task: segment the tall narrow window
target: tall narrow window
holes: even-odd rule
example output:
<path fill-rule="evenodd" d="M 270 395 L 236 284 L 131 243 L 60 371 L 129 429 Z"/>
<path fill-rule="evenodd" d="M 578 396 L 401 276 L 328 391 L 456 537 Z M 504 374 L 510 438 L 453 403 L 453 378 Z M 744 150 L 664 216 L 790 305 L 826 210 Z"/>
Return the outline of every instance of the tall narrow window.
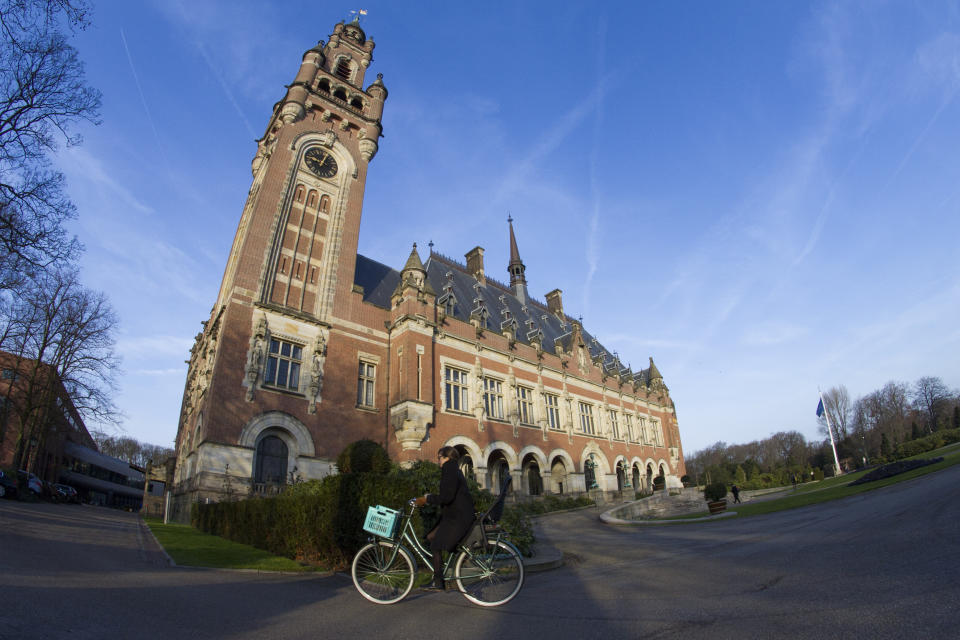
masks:
<path fill-rule="evenodd" d="M 350 80 L 351 70 L 350 65 L 348 59 L 342 57 L 337 63 L 335 72 L 337 76 L 345 80 Z"/>
<path fill-rule="evenodd" d="M 662 427 L 659 421 L 652 421 L 652 427 L 654 434 L 655 442 L 656 446 L 660 447 L 664 446 Z"/>
<path fill-rule="evenodd" d="M 372 408 L 375 406 L 375 397 L 374 393 L 375 389 L 376 365 L 363 361 L 359 361 L 357 406 Z"/>
<path fill-rule="evenodd" d="M 445 391 L 446 409 L 452 411 L 465 412 L 468 410 L 467 381 L 467 372 L 450 367 L 445 367 Z"/>
<path fill-rule="evenodd" d="M 615 439 L 620 439 L 620 435 L 617 414 L 615 410 L 609 410 L 609 414 L 612 432 L 612 437 Z"/>
<path fill-rule="evenodd" d="M 527 387 L 517 386 L 517 393 L 519 420 L 523 424 L 533 424 L 534 420 L 532 399 L 533 391 Z"/>
<path fill-rule="evenodd" d="M 559 397 L 553 394 L 544 394 L 548 426 L 550 429 L 557 430 L 561 429 L 559 410 Z"/>
<path fill-rule="evenodd" d="M 595 433 L 594 419 L 592 409 L 592 405 L 584 402 L 579 402 L 579 412 L 581 432 L 588 435 L 594 435 Z"/>
<path fill-rule="evenodd" d="M 632 416 L 628 413 L 624 413 L 625 428 L 626 432 L 624 437 L 629 441 L 637 441 L 633 429 Z"/>
<path fill-rule="evenodd" d="M 484 378 L 484 404 L 487 414 L 490 418 L 502 420 L 504 417 L 502 387 L 502 381 L 491 378 Z"/>
<path fill-rule="evenodd" d="M 270 351 L 267 361 L 267 366 L 264 380 L 267 385 L 298 391 L 299 378 L 302 356 L 302 347 L 279 339 L 270 339 Z"/>

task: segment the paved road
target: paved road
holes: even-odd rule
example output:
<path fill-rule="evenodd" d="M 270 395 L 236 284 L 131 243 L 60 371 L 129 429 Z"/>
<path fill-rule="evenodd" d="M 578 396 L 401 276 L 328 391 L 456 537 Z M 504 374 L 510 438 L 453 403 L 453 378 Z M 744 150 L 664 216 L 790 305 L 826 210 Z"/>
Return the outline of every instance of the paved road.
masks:
<path fill-rule="evenodd" d="M 414 595 L 396 606 L 376 606 L 361 599 L 346 576 L 268 575 L 168 567 L 134 515 L 94 507 L 0 502 L 0 638 L 299 638 L 379 637 L 388 638 L 737 638 L 960 638 L 960 465 L 925 478 L 824 505 L 746 519 L 667 527 L 619 528 L 599 524 L 594 510 L 550 516 L 537 523 L 540 537 L 566 552 L 569 562 L 562 569 L 529 575 L 525 588 L 513 602 L 494 611 L 474 607 L 456 593 Z"/>

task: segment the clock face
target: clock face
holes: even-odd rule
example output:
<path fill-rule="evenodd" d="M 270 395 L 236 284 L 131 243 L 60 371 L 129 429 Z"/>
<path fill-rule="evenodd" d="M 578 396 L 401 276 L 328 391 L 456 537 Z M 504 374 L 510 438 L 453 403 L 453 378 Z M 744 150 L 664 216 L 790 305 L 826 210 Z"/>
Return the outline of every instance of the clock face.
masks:
<path fill-rule="evenodd" d="M 308 150 L 305 155 L 305 162 L 308 168 L 318 176 L 326 178 L 331 178 L 335 176 L 338 170 L 337 164 L 334 158 L 322 148 L 315 147 Z"/>

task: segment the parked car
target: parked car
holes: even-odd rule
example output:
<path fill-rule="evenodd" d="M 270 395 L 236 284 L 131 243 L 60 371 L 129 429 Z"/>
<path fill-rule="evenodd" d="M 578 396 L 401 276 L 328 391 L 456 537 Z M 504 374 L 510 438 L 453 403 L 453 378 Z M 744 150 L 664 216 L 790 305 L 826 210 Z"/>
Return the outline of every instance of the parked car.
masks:
<path fill-rule="evenodd" d="M 76 489 L 68 485 L 58 483 L 53 485 L 55 492 L 56 499 L 60 501 L 79 504 L 80 502 L 79 495 Z"/>
<path fill-rule="evenodd" d="M 22 470 L 18 470 L 18 475 L 24 486 L 34 493 L 36 497 L 41 497 L 43 494 L 43 485 L 40 479 L 33 473 Z"/>
<path fill-rule="evenodd" d="M 5 497 L 9 499 L 16 499 L 18 492 L 17 480 L 9 474 L 6 474 L 0 469 L 0 497 Z"/>

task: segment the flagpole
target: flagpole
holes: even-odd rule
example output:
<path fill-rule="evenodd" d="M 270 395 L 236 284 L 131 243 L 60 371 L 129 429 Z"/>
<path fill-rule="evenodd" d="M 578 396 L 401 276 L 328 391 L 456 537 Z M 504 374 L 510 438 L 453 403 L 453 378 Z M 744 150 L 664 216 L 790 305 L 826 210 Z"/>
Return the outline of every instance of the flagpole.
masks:
<path fill-rule="evenodd" d="M 825 414 L 828 427 L 828 431 L 830 438 L 831 446 L 835 462 L 836 475 L 842 475 L 842 471 L 838 459 L 835 441 L 833 435 L 833 430 L 827 405 L 824 401 L 822 393 L 818 387 L 818 393 L 820 397 L 820 401 L 823 406 L 824 414 Z"/>

